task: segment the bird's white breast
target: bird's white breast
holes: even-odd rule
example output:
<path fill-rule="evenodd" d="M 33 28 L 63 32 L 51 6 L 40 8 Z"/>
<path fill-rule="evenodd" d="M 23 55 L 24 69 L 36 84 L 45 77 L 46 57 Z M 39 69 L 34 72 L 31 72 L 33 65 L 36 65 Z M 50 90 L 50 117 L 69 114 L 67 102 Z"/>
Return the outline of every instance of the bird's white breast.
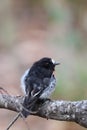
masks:
<path fill-rule="evenodd" d="M 21 87 L 24 94 L 26 94 L 25 88 L 26 90 L 25 79 L 26 77 L 29 72 L 30 69 L 27 69 L 24 74 L 21 78 Z"/>

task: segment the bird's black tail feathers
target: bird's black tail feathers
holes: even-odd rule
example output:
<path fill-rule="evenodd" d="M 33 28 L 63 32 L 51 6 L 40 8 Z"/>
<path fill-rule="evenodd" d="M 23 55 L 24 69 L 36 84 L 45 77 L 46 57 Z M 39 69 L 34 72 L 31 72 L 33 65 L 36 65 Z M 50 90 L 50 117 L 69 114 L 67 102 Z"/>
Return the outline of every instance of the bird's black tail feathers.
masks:
<path fill-rule="evenodd" d="M 25 118 L 27 118 L 27 115 L 28 117 L 31 113 L 35 113 L 36 112 L 32 109 L 34 109 L 36 105 L 35 105 L 39 98 L 38 97 L 37 95 L 36 98 L 33 98 L 31 99 L 27 96 L 26 95 L 23 103 L 23 108 L 22 113 Z"/>
<path fill-rule="evenodd" d="M 25 118 L 29 115 L 30 115 L 30 108 L 29 104 L 30 104 L 28 100 L 28 96 L 25 96 L 25 98 L 23 104 L 23 108 L 22 113 Z"/>

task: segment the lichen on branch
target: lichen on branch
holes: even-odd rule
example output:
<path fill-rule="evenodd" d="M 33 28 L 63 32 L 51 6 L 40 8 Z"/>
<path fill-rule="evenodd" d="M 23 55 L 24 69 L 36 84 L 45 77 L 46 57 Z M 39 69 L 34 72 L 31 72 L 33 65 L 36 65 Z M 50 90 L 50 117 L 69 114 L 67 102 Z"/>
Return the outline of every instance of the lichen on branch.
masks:
<path fill-rule="evenodd" d="M 43 102 L 45 103 L 35 104 L 35 106 L 37 110 L 37 112 L 35 113 L 32 112 L 31 115 L 39 116 L 44 118 L 56 120 L 65 121 L 70 121 L 75 122 L 82 126 L 87 128 L 87 100 L 77 101 L 67 101 L 59 100 L 61 101 L 57 100 L 56 101 L 54 100 L 49 100 L 45 101 Z M 17 112 L 21 112 L 22 110 L 22 105 L 24 97 L 20 96 L 17 96 L 3 95 L 1 93 L 0 98 L 0 108 L 11 110 Z"/>

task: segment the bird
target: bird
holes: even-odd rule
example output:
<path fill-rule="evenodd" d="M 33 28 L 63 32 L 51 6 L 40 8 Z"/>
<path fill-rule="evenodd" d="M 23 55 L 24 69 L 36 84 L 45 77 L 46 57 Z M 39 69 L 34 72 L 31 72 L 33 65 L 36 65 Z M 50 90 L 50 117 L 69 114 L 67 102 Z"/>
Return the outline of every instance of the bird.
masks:
<path fill-rule="evenodd" d="M 56 79 L 53 72 L 55 71 L 55 66 L 61 64 L 57 62 L 55 62 L 52 58 L 46 57 L 44 57 L 39 60 L 34 62 L 30 69 L 27 69 L 21 79 L 21 87 L 23 91 L 25 96 L 23 104 L 23 108 L 22 113 L 25 118 L 30 114 L 29 110 L 33 110 L 32 109 L 35 105 L 35 104 L 38 100 L 39 99 L 45 99 L 49 98 L 52 93 L 55 89 L 56 83 Z"/>

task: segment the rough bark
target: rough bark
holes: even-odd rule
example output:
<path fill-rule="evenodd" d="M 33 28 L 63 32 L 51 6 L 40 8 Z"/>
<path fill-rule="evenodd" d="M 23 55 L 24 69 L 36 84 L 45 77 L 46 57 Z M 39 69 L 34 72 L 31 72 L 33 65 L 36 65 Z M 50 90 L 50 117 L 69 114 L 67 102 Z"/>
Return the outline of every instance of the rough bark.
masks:
<path fill-rule="evenodd" d="M 41 102 L 39 105 L 37 102 L 36 107 L 35 109 L 39 110 L 35 113 L 30 113 L 33 115 L 38 116 L 49 119 L 64 121 L 70 121 L 75 122 L 82 126 L 87 128 L 87 100 L 77 101 L 67 101 L 59 100 L 61 101 L 56 100 L 58 101 L 52 100 L 54 101 L 50 100 L 45 101 L 42 105 Z M 23 97 L 18 97 L 20 96 L 15 97 L 15 96 L 4 95 L 0 95 L 0 108 L 6 109 L 14 111 L 19 112 L 22 110 Z"/>

